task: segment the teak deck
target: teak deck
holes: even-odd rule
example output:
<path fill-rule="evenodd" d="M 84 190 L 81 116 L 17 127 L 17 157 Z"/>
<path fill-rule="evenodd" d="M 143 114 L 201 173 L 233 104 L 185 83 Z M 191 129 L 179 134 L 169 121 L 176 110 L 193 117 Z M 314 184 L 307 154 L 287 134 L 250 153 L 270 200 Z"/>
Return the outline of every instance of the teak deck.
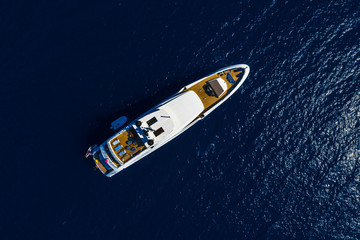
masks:
<path fill-rule="evenodd" d="M 240 76 L 242 72 L 237 72 L 233 71 L 238 69 L 230 69 L 232 70 L 227 70 L 222 72 L 211 75 L 195 85 L 189 88 L 184 90 L 185 91 L 194 91 L 199 97 L 204 105 L 204 111 L 205 111 L 215 103 L 225 96 L 226 96 L 228 92 L 232 90 L 232 88 L 233 84 L 229 82 L 226 78 L 227 72 L 231 75 L 235 82 L 236 82 L 241 79 L 241 76 L 237 77 L 236 76 L 240 74 Z M 219 77 L 223 79 L 226 82 L 228 89 L 219 99 L 215 96 L 209 96 L 205 91 L 203 88 L 205 84 L 209 81 L 213 79 L 219 78 Z"/>
<path fill-rule="evenodd" d="M 136 138 L 134 131 L 133 133 L 133 128 L 131 128 L 118 135 L 113 139 L 110 142 L 111 147 L 114 152 L 115 152 L 117 157 L 124 163 L 131 159 L 132 157 L 133 156 L 141 152 L 145 147 L 145 146 L 141 141 L 141 140 Z M 119 157 L 119 153 L 124 150 L 125 150 L 125 154 Z M 113 144 L 117 139 L 120 142 L 115 145 Z M 116 151 L 115 148 L 119 146 L 121 145 L 122 147 Z M 130 141 L 131 143 L 129 144 L 126 143 Z M 134 142 L 136 142 L 136 147 L 134 143 Z M 134 148 L 134 150 L 130 149 Z M 129 149 L 126 148 L 128 147 Z"/>

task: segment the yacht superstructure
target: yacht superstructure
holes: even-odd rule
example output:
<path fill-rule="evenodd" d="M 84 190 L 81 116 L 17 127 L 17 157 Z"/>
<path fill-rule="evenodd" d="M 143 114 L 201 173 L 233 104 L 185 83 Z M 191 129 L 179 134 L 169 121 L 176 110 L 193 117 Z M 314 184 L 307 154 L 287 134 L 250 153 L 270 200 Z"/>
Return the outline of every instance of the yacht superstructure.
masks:
<path fill-rule="evenodd" d="M 183 88 L 177 93 L 128 124 L 99 146 L 95 145 L 89 148 L 86 156 L 92 156 L 98 169 L 105 175 L 110 177 L 131 165 L 157 149 L 167 143 L 206 116 L 232 95 L 243 83 L 249 74 L 250 68 L 244 64 L 238 64 L 221 69 Z M 119 120 L 124 123 L 124 116 Z M 117 125 L 112 123 L 112 127 Z"/>

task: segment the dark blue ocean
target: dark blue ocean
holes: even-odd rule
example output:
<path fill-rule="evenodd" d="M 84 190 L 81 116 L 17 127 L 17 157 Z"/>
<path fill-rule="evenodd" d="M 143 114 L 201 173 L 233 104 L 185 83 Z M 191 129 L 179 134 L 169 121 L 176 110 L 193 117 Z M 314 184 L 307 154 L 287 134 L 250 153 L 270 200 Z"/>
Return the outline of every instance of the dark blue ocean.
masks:
<path fill-rule="evenodd" d="M 360 239 L 360 2 L 355 0 L 314 1 L 203 1 L 14 1 L 0 2 L 0 185 L 0 239 L 269 239 Z M 111 135 L 110 123 L 122 115 L 135 118 L 176 92 L 182 87 L 220 68 L 239 63 L 249 64 L 251 72 L 241 89 L 208 117 L 159 150 L 111 178 L 104 177 L 84 155 L 90 145 L 103 142 Z"/>

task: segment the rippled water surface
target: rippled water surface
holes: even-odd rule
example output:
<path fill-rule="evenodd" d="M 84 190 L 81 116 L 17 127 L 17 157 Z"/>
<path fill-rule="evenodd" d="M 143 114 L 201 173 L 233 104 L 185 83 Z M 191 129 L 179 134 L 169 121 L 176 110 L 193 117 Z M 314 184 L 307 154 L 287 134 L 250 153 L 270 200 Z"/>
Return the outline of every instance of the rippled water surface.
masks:
<path fill-rule="evenodd" d="M 344 1 L 239 1 L 217 2 L 199 1 L 167 2 L 126 1 L 50 3 L 46 1 L 34 2 L 7 2 L 0 9 L 0 32 L 4 43 L 0 45 L 1 171 L 2 194 L 0 217 L 0 233 L 3 239 L 91 239 L 360 239 L 360 2 Z M 107 129 L 111 121 L 124 114 L 134 118 L 179 90 L 183 86 L 219 68 L 244 62 L 251 67 L 250 75 L 240 90 L 208 117 L 158 151 L 110 179 L 93 170 L 93 163 L 83 157 L 88 145 L 104 141 L 112 133 Z"/>

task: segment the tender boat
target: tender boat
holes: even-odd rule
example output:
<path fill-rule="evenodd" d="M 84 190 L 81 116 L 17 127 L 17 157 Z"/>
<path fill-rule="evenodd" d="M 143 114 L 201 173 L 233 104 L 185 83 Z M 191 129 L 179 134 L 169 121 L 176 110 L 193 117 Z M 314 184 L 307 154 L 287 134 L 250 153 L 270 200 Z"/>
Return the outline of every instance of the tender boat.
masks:
<path fill-rule="evenodd" d="M 223 68 L 199 80 L 184 87 L 178 92 L 133 121 L 125 125 L 127 118 L 122 116 L 111 124 L 111 128 L 117 131 L 115 134 L 99 146 L 97 145 L 91 146 L 86 153 L 86 157 L 92 156 L 97 168 L 107 177 L 111 177 L 117 173 L 133 164 L 164 145 L 205 117 L 219 106 L 238 90 L 248 76 L 250 70 L 249 66 L 243 64 L 239 64 Z"/>

